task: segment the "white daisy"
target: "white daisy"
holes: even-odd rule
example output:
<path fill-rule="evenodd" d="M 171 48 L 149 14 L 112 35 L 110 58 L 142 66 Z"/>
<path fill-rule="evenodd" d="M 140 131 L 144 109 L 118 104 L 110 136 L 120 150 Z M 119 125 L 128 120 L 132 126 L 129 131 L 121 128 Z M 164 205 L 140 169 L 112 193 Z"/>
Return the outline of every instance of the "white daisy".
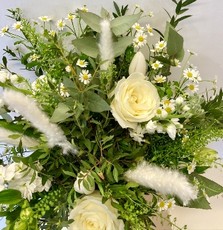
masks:
<path fill-rule="evenodd" d="M 10 27 L 7 26 L 3 27 L 0 31 L 0 35 L 1 37 L 5 35 L 9 30 L 9 28 Z"/>
<path fill-rule="evenodd" d="M 165 118 L 168 116 L 168 112 L 164 109 L 161 107 L 159 107 L 156 111 L 156 117 L 164 119 Z"/>
<path fill-rule="evenodd" d="M 84 60 L 78 59 L 76 65 L 77 65 L 82 68 L 86 68 L 88 64 L 89 63 Z"/>
<path fill-rule="evenodd" d="M 38 19 L 44 22 L 48 22 L 52 20 L 52 18 L 48 16 L 42 16 L 38 17 Z"/>
<path fill-rule="evenodd" d="M 70 73 L 71 71 L 71 65 L 70 67 L 69 65 L 65 67 L 66 72 Z"/>
<path fill-rule="evenodd" d="M 61 19 L 57 21 L 56 25 L 58 29 L 59 30 L 63 30 L 66 25 L 66 24 L 63 19 Z"/>
<path fill-rule="evenodd" d="M 150 36 L 154 36 L 153 32 L 153 28 L 149 25 L 151 24 L 147 24 L 146 26 L 146 30 Z"/>
<path fill-rule="evenodd" d="M 87 7 L 86 6 L 85 4 L 84 6 L 79 9 L 84 12 L 88 12 L 89 11 Z"/>
<path fill-rule="evenodd" d="M 23 29 L 22 22 L 20 21 L 18 21 L 14 23 L 12 27 L 14 27 L 12 28 L 19 31 Z"/>
<path fill-rule="evenodd" d="M 72 13 L 70 13 L 68 14 L 66 19 L 68 20 L 72 20 L 76 18 L 76 15 Z"/>
<path fill-rule="evenodd" d="M 187 91 L 190 93 L 194 93 L 198 91 L 199 89 L 198 84 L 192 82 L 192 83 L 187 84 Z"/>
<path fill-rule="evenodd" d="M 144 46 L 147 42 L 147 35 L 145 33 L 138 31 L 140 32 L 137 32 L 133 41 L 133 43 L 134 47 L 138 48 Z"/>
<path fill-rule="evenodd" d="M 156 75 L 154 78 L 154 82 L 157 83 L 162 83 L 166 82 L 166 77 L 161 75 Z"/>
<path fill-rule="evenodd" d="M 151 65 L 154 70 L 155 70 L 159 69 L 163 67 L 163 63 L 162 65 L 161 62 L 157 60 L 156 62 L 152 63 L 152 65 Z"/>
<path fill-rule="evenodd" d="M 54 37 L 56 35 L 56 31 L 54 30 L 50 30 L 49 33 L 50 36 Z"/>
<path fill-rule="evenodd" d="M 168 203 L 166 201 L 162 200 L 157 203 L 158 206 L 158 210 L 161 211 L 159 212 L 164 211 L 168 209 Z"/>
<path fill-rule="evenodd" d="M 156 43 L 155 46 L 155 51 L 160 52 L 164 49 L 167 45 L 166 41 L 160 41 Z"/>
<path fill-rule="evenodd" d="M 136 23 L 131 27 L 137 31 L 143 32 L 144 28 L 145 27 L 140 27 L 142 26 L 138 23 Z"/>
<path fill-rule="evenodd" d="M 64 97 L 69 97 L 70 95 L 65 87 L 63 83 L 60 83 L 59 91 L 61 96 Z"/>
<path fill-rule="evenodd" d="M 187 79 L 197 83 L 197 82 L 201 81 L 201 79 L 199 71 L 195 69 L 191 68 L 188 68 L 184 70 L 183 73 L 183 77 Z"/>
<path fill-rule="evenodd" d="M 82 71 L 79 76 L 79 80 L 85 84 L 85 85 L 90 83 L 91 78 L 92 76 L 89 72 L 89 70 L 82 70 Z"/>

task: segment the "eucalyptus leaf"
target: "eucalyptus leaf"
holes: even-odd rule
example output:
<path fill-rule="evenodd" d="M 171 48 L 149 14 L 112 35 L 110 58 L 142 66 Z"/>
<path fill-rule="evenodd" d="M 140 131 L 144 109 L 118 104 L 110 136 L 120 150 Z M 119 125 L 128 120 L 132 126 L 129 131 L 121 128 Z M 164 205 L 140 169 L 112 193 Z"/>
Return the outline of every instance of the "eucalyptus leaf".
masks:
<path fill-rule="evenodd" d="M 60 122 L 65 120 L 69 117 L 73 115 L 73 113 L 69 113 L 70 109 L 67 105 L 63 103 L 59 103 L 57 108 L 54 111 L 52 116 L 50 120 L 52 121 L 50 122 Z"/>
<path fill-rule="evenodd" d="M 166 27 L 166 29 L 164 37 L 167 42 L 167 52 L 169 56 L 172 56 L 179 59 L 180 60 L 182 60 L 183 48 L 183 38 L 174 28 L 169 22 L 167 22 Z"/>
<path fill-rule="evenodd" d="M 116 36 L 119 36 L 123 34 L 129 30 L 133 24 L 137 22 L 140 18 L 141 17 L 141 13 L 137 13 L 139 14 L 127 15 L 126 15 L 119 17 L 116 18 L 111 21 L 111 28 L 113 32 Z"/>
<path fill-rule="evenodd" d="M 86 106 L 89 110 L 93 112 L 97 112 L 99 113 L 101 112 L 110 110 L 110 107 L 104 99 L 97 94 L 93 92 L 87 91 L 86 93 L 85 91 L 86 101 Z"/>
<path fill-rule="evenodd" d="M 86 37 L 82 38 L 73 40 L 73 44 L 76 48 L 76 49 L 90 57 L 95 58 L 97 57 L 99 53 L 99 49 L 95 38 L 91 37 Z"/>
<path fill-rule="evenodd" d="M 126 48 L 133 42 L 133 37 L 129 36 L 125 37 L 122 37 L 118 39 L 118 41 L 113 43 L 114 52 L 114 56 L 116 57 L 121 55 L 121 54 L 125 52 Z"/>
<path fill-rule="evenodd" d="M 101 17 L 100 17 L 97 15 L 91 12 L 84 12 L 80 10 L 79 9 L 78 13 L 83 20 L 90 28 L 99 33 L 101 31 L 100 26 Z"/>
<path fill-rule="evenodd" d="M 12 189 L 7 189 L 0 192 L 0 203 L 3 204 L 7 204 L 11 205 L 13 204 L 17 204 L 22 200 L 21 193 L 20 191 Z"/>

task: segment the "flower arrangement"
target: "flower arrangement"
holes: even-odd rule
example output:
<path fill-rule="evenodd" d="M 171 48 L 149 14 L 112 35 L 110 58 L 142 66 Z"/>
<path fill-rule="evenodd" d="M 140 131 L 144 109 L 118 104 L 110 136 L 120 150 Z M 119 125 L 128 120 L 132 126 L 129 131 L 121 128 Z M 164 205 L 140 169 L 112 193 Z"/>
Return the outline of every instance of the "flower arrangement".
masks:
<path fill-rule="evenodd" d="M 176 205 L 208 209 L 210 206 L 207 198 L 223 192 L 223 187 L 201 175 L 219 161 L 215 150 L 206 147 L 209 142 L 223 137 L 223 114 L 222 91 L 217 92 L 214 80 L 213 87 L 204 95 L 200 95 L 198 91 L 202 78 L 197 68 L 189 62 L 194 52 L 184 53 L 183 38 L 176 29 L 179 23 L 191 15 L 184 15 L 188 10 L 188 6 L 197 0 L 173 0 L 176 6 L 175 13 L 166 24 L 164 32 L 147 23 L 153 15 L 151 11 L 147 16 L 138 5 L 133 11 L 127 6 L 119 6 L 115 1 L 113 14 L 102 8 L 100 15 L 90 12 L 85 6 L 55 23 L 49 16 L 41 16 L 35 21 L 25 18 L 19 9 L 9 10 L 10 16 L 15 22 L 12 27 L 6 26 L 1 29 L 1 36 L 7 36 L 15 40 L 14 48 L 6 47 L 5 53 L 21 63 L 27 71 L 33 71 L 37 78 L 32 82 L 8 69 L 7 56 L 3 56 L 0 72 L 0 85 L 3 89 L 0 104 L 0 137 L 4 150 L 1 154 L 0 177 L 0 191 L 1 215 L 6 217 L 7 229 L 55 229 L 86 230 L 90 229 L 133 230 L 155 229 L 154 216 L 167 220 L 171 226 L 182 229 L 163 215 L 163 211 L 168 211 Z M 149 39 L 153 36 L 158 36 L 157 41 L 153 44 Z M 176 80 L 171 79 L 174 74 Z"/>

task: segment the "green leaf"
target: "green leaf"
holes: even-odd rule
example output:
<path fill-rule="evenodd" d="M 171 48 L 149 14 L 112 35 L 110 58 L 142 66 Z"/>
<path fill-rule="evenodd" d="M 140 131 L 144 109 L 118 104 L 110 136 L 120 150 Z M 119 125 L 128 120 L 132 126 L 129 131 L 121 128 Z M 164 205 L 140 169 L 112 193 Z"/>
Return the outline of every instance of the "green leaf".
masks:
<path fill-rule="evenodd" d="M 198 198 L 195 200 L 190 201 L 190 202 L 188 206 L 188 207 L 192 208 L 203 209 L 211 209 L 210 205 L 206 198 L 202 195 L 198 195 Z"/>
<path fill-rule="evenodd" d="M 21 194 L 21 192 L 17 190 L 11 189 L 7 189 L 0 192 L 0 203 L 3 204 L 7 204 L 11 205 L 19 203 L 22 199 Z"/>
<path fill-rule="evenodd" d="M 91 37 L 86 37 L 82 38 L 73 40 L 73 44 L 77 49 L 78 50 L 83 53 L 90 57 L 95 58 L 97 57 L 99 53 L 99 49 L 95 38 Z"/>
<path fill-rule="evenodd" d="M 195 0 L 186 0 L 182 5 L 183 7 L 184 5 L 184 7 L 193 3 L 197 1 Z"/>
<path fill-rule="evenodd" d="M 101 17 L 104 19 L 109 19 L 110 18 L 110 14 L 109 13 L 106 9 L 102 7 L 101 12 Z"/>
<path fill-rule="evenodd" d="M 127 15 L 119 17 L 116 18 L 111 21 L 111 28 L 113 32 L 116 36 L 119 36 L 123 34 L 129 30 L 133 24 L 139 20 L 141 15 L 141 13 L 137 13 L 139 14 Z"/>
<path fill-rule="evenodd" d="M 100 26 L 101 17 L 100 17 L 97 15 L 91 12 L 84 12 L 80 10 L 79 9 L 78 13 L 83 20 L 90 28 L 99 33 L 101 31 Z"/>
<path fill-rule="evenodd" d="M 50 120 L 52 121 L 50 122 L 56 122 L 54 123 L 60 122 L 65 120 L 69 117 L 73 115 L 73 113 L 67 113 L 71 110 L 70 109 L 67 105 L 63 103 L 59 103 L 57 108 L 54 111 Z"/>
<path fill-rule="evenodd" d="M 69 171 L 63 170 L 63 173 L 66 175 L 76 178 L 76 176 L 73 172 Z"/>
<path fill-rule="evenodd" d="M 113 175 L 115 182 L 117 182 L 118 184 L 119 179 L 119 177 L 118 179 L 119 175 L 118 171 L 116 167 L 114 167 L 113 171 Z"/>
<path fill-rule="evenodd" d="M 223 187 L 217 183 L 203 176 L 199 175 L 195 175 L 195 176 L 199 181 L 201 183 L 202 187 L 204 187 L 206 193 L 209 197 L 213 196 L 218 195 L 221 193 L 223 193 Z"/>
<path fill-rule="evenodd" d="M 167 40 L 167 52 L 169 55 L 170 56 L 177 58 L 180 60 L 182 60 L 183 46 L 183 38 L 174 28 L 171 24 L 167 22 L 166 26 L 165 37 L 164 35 L 166 42 Z"/>
<path fill-rule="evenodd" d="M 4 55 L 2 58 L 2 61 L 5 67 L 7 67 L 7 59 Z"/>
<path fill-rule="evenodd" d="M 114 53 L 114 55 L 115 57 L 120 56 L 133 41 L 133 37 L 129 36 L 125 36 L 127 37 L 122 37 L 118 39 L 118 41 L 113 43 Z"/>
<path fill-rule="evenodd" d="M 109 111 L 110 109 L 110 107 L 104 99 L 97 94 L 93 92 L 92 92 L 89 91 L 85 92 L 86 106 L 89 110 L 93 112 L 97 112 L 99 113 L 105 111 Z"/>

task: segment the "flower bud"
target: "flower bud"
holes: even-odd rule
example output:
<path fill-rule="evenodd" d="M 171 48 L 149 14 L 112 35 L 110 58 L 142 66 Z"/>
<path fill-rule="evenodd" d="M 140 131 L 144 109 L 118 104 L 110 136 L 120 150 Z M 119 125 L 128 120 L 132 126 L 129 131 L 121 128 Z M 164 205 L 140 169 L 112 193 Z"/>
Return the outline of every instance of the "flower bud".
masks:
<path fill-rule="evenodd" d="M 144 55 L 140 51 L 136 53 L 133 58 L 130 64 L 129 69 L 129 73 L 130 75 L 135 72 L 138 72 L 144 74 L 142 75 L 146 75 L 148 65 L 147 65 Z"/>
<path fill-rule="evenodd" d="M 85 194 L 87 195 L 93 193 L 95 189 L 95 184 L 94 179 L 90 174 L 89 172 L 83 172 L 79 173 L 77 177 L 75 182 L 74 183 L 74 190 L 79 193 L 81 194 Z"/>

